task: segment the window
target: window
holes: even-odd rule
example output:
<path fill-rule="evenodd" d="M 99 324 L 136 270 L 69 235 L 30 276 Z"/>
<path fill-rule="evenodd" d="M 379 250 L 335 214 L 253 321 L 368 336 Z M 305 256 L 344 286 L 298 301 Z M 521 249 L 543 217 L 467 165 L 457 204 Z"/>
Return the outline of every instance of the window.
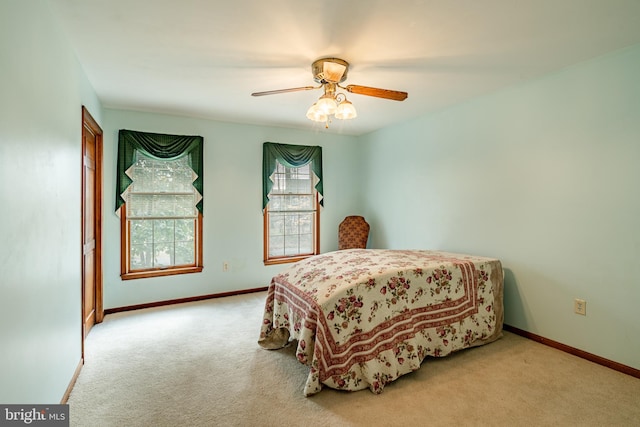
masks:
<path fill-rule="evenodd" d="M 265 154 L 263 180 L 267 180 L 265 185 L 264 228 L 264 264 L 274 264 L 296 261 L 319 253 L 319 219 L 321 190 L 321 154 L 320 147 L 293 146 L 279 144 L 265 143 Z M 308 151 L 307 156 L 291 156 L 300 151 Z M 281 150 L 267 153 L 274 145 Z"/>
<path fill-rule="evenodd" d="M 319 216 L 319 210 L 313 190 L 311 170 L 309 164 L 299 167 L 286 167 L 277 162 L 276 170 L 273 176 L 274 183 L 265 214 L 267 231 L 268 249 L 267 260 L 286 259 L 293 257 L 302 257 L 317 254 L 317 228 Z"/>
<path fill-rule="evenodd" d="M 195 150 L 184 150 L 184 144 L 178 147 L 178 151 L 166 150 L 168 146 L 161 146 L 154 149 L 152 145 L 139 146 L 121 135 L 118 164 L 118 190 L 125 189 L 117 197 L 121 222 L 121 278 L 129 279 L 196 272 L 202 271 L 202 194 L 195 185 L 202 173 L 201 160 L 194 162 L 194 157 L 201 159 L 201 144 L 195 144 Z M 161 158 L 156 155 L 169 153 L 170 157 Z M 131 154 L 127 156 L 120 154 L 121 150 Z M 129 161 L 123 161 L 123 157 L 129 157 Z"/>

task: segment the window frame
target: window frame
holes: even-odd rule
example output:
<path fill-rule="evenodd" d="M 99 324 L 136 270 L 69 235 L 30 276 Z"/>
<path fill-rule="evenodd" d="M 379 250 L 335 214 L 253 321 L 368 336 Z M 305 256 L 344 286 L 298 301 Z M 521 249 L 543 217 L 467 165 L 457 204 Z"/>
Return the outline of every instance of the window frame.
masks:
<path fill-rule="evenodd" d="M 265 207 L 263 215 L 263 248 L 264 254 L 263 259 L 265 265 L 273 265 L 297 262 L 320 253 L 320 205 L 317 191 L 314 191 L 314 203 L 315 207 L 314 218 L 313 253 L 306 254 L 288 255 L 273 257 L 269 257 L 269 244 L 270 238 L 269 231 L 270 227 L 269 212 L 269 204 Z"/>
<path fill-rule="evenodd" d="M 322 146 L 314 146 L 268 142 L 263 142 L 262 178 L 263 240 L 263 261 L 265 265 L 280 264 L 295 262 L 320 253 L 320 212 L 324 205 L 324 197 L 322 163 Z M 269 251 L 270 232 L 269 227 L 270 220 L 269 213 L 270 195 L 274 187 L 273 174 L 277 171 L 278 163 L 287 168 L 297 168 L 309 165 L 313 183 L 312 190 L 315 214 L 314 219 L 312 253 L 291 255 L 270 256 Z"/>
<path fill-rule="evenodd" d="M 194 242 L 195 248 L 194 264 L 165 267 L 158 267 L 146 269 L 142 269 L 130 270 L 130 223 L 127 219 L 126 210 L 126 201 L 121 208 L 121 278 L 124 280 L 184 274 L 197 273 L 203 271 L 202 252 L 202 213 L 198 212 L 195 222 Z"/>
<path fill-rule="evenodd" d="M 121 272 L 120 276 L 122 280 L 183 274 L 201 272 L 203 268 L 203 212 L 204 190 L 203 137 L 195 135 L 174 135 L 135 131 L 121 128 L 118 133 L 118 150 L 116 166 L 115 213 L 120 219 L 120 262 Z M 159 161 L 173 161 L 188 156 L 189 167 L 195 174 L 195 178 L 192 184 L 195 191 L 199 196 L 195 208 L 197 212 L 192 218 L 194 222 L 193 240 L 194 250 L 193 263 L 170 266 L 158 266 L 150 268 L 131 269 L 131 222 L 127 217 L 127 193 L 132 189 L 133 179 L 126 173 L 136 162 L 137 152 Z"/>

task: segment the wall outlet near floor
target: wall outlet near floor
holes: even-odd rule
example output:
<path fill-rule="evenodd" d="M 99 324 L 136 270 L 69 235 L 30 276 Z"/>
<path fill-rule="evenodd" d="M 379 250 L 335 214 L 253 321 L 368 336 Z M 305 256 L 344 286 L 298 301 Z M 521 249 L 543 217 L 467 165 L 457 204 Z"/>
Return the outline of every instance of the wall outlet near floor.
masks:
<path fill-rule="evenodd" d="M 222 267 L 223 272 L 227 272 L 229 269 L 229 263 L 226 261 L 224 261 Z"/>
<path fill-rule="evenodd" d="M 574 301 L 574 313 L 582 315 L 586 315 L 586 302 L 585 300 L 576 298 Z"/>

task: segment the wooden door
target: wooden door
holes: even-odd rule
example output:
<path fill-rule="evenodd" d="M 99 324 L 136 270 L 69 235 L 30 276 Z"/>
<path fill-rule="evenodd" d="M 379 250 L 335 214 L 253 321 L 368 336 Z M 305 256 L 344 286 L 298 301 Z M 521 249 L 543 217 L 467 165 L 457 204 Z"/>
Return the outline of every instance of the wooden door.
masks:
<path fill-rule="evenodd" d="M 83 128 L 82 135 L 82 150 L 83 154 L 82 169 L 82 304 L 82 350 L 84 359 L 84 340 L 93 325 L 102 321 L 104 316 L 102 300 L 101 228 L 102 194 L 102 130 L 83 106 L 82 113 Z"/>

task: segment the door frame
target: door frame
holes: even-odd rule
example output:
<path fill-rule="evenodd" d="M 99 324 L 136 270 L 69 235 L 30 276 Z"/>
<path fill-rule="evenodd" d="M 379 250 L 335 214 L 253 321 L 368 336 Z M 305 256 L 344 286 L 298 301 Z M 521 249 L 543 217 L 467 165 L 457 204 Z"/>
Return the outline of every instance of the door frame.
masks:
<path fill-rule="evenodd" d="M 85 220 L 84 215 L 86 203 L 86 186 L 84 168 L 84 160 L 86 148 L 85 137 L 85 131 L 91 132 L 95 137 L 95 179 L 94 210 L 95 238 L 96 242 L 95 249 L 95 276 L 94 280 L 95 286 L 94 292 L 95 300 L 95 323 L 100 323 L 104 320 L 103 291 L 102 250 L 102 210 L 103 188 L 103 131 L 84 105 L 82 107 L 81 180 L 82 184 L 81 193 L 81 310 L 81 336 L 82 358 L 84 362 L 84 343 L 86 335 L 84 314 L 85 310 L 84 250 L 85 230 Z"/>

